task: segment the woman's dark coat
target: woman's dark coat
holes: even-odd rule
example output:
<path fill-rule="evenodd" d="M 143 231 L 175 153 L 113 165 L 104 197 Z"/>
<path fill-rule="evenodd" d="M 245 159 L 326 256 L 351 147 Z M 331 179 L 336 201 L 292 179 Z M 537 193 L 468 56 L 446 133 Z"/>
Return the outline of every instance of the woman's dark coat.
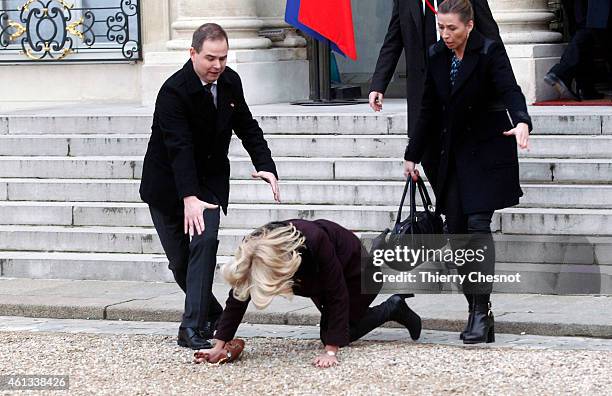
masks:
<path fill-rule="evenodd" d="M 524 97 L 515 79 L 510 62 L 502 45 L 481 35 L 476 31 L 471 31 L 454 87 L 450 84 L 450 68 L 452 53 L 441 40 L 429 49 L 430 62 L 421 112 L 413 138 L 409 142 L 404 159 L 419 163 L 426 148 L 435 147 L 438 154 L 438 178 L 434 187 L 437 197 L 441 197 L 450 168 L 455 166 L 464 214 L 490 211 L 516 205 L 522 192 L 520 187 L 516 140 L 514 136 L 506 136 L 502 134 L 521 122 L 528 124 L 531 131 L 531 123 Z"/>
<path fill-rule="evenodd" d="M 306 248 L 302 253 L 302 263 L 293 278 L 294 283 L 293 292 L 297 295 L 311 298 L 321 313 L 321 339 L 325 345 L 346 346 L 349 342 L 349 324 L 357 322 L 363 315 L 377 294 L 361 294 L 361 242 L 352 232 L 335 223 L 325 220 L 310 221 L 297 219 L 285 221 L 292 224 L 304 235 Z M 214 338 L 225 341 L 231 340 L 234 336 L 247 308 L 249 301 L 240 301 L 233 297 L 233 290 L 230 290 L 226 305 L 218 324 Z"/>
<path fill-rule="evenodd" d="M 430 20 L 423 18 L 423 2 L 419 0 L 393 0 L 393 9 L 387 32 L 381 47 L 371 82 L 370 91 L 385 93 L 395 71 L 402 53 L 405 52 L 405 60 L 407 111 L 407 130 L 409 138 L 413 136 L 420 110 L 426 76 L 427 62 L 427 50 L 436 40 L 436 26 L 429 25 Z M 475 29 L 485 36 L 501 42 L 498 25 L 494 19 L 487 0 L 469 0 L 474 10 Z M 428 152 L 422 162 L 429 180 L 435 180 L 435 164 L 429 159 L 432 153 Z M 442 4 L 442 0 L 437 0 L 438 4 Z M 431 5 L 435 2 L 430 0 Z"/>

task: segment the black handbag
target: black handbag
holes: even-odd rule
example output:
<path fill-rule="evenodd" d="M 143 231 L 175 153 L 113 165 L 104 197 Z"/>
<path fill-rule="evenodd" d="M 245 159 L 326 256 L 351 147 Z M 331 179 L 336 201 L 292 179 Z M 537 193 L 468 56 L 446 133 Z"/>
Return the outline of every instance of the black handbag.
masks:
<path fill-rule="evenodd" d="M 419 175 L 416 183 L 410 176 L 407 180 L 399 207 L 396 222 L 392 232 L 395 235 L 408 235 L 421 234 L 434 235 L 443 233 L 443 222 L 441 216 L 434 210 L 432 202 L 422 178 Z M 410 213 L 407 219 L 401 221 L 402 210 L 408 190 L 410 190 Z M 424 207 L 424 211 L 417 212 L 416 207 L 416 191 L 417 187 Z"/>
<path fill-rule="evenodd" d="M 393 230 L 387 229 L 371 240 L 370 248 L 366 250 L 371 262 L 376 250 L 395 250 L 398 246 L 402 248 L 406 246 L 411 249 L 438 249 L 443 247 L 447 242 L 444 232 L 442 218 L 434 208 L 424 183 L 420 176 L 415 183 L 410 176 L 404 188 Z M 422 260 L 416 263 L 391 260 L 384 260 L 387 266 L 397 271 L 409 271 L 422 264 Z M 402 221 L 402 210 L 409 189 L 410 191 L 410 215 Z M 417 213 L 416 206 L 416 193 L 417 187 L 425 210 Z"/>
<path fill-rule="evenodd" d="M 423 180 L 419 177 L 415 183 L 410 176 L 404 188 L 395 224 L 392 230 L 387 229 L 373 239 L 371 254 L 376 250 L 395 250 L 398 245 L 402 248 L 406 246 L 411 249 L 438 249 L 446 245 L 447 241 L 443 234 L 443 222 L 440 214 L 435 211 Z M 410 271 L 422 263 L 422 259 L 418 262 L 386 261 L 387 265 L 391 268 L 398 271 Z M 410 193 L 410 213 L 407 219 L 402 220 L 402 211 L 408 190 Z M 416 192 L 418 188 L 425 211 L 417 211 L 416 204 Z"/>

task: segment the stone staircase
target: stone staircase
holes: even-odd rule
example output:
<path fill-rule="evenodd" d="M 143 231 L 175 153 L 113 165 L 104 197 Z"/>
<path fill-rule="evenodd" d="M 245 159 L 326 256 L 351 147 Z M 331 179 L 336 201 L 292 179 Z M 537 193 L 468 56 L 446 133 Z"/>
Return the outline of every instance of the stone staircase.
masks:
<path fill-rule="evenodd" d="M 140 202 L 138 190 L 143 158 L 150 131 L 151 114 L 58 114 L 44 115 L 14 114 L 0 117 L 0 276 L 9 277 L 161 281 L 173 281 L 152 225 L 146 205 Z M 234 138 L 229 152 L 232 159 L 231 203 L 228 216 L 222 218 L 220 262 L 228 261 L 243 235 L 255 227 L 275 219 L 300 218 L 333 220 L 365 236 L 391 226 L 402 190 L 401 159 L 406 142 L 405 133 L 406 118 L 402 111 L 394 114 L 350 113 L 290 113 L 291 109 L 258 115 L 280 173 L 282 204 L 274 204 L 268 184 L 250 179 L 251 163 L 239 140 Z M 518 271 L 527 275 L 515 291 L 542 293 L 568 292 L 568 278 L 591 282 L 602 292 L 612 293 L 612 112 L 598 109 L 582 110 L 547 108 L 532 110 L 535 128 L 529 152 L 521 153 L 521 179 L 525 194 L 519 206 L 497 212 L 494 219 L 497 243 L 498 273 Z"/>

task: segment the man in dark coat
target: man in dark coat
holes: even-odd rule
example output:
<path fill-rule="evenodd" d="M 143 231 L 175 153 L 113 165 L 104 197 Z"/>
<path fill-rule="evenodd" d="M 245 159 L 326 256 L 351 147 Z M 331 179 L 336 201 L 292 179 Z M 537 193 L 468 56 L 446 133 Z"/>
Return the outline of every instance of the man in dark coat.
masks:
<path fill-rule="evenodd" d="M 438 40 L 435 13 L 421 0 L 394 0 L 392 14 L 387 33 L 381 48 L 370 88 L 369 101 L 373 111 L 380 111 L 382 107 L 384 94 L 395 70 L 402 52 L 406 54 L 408 136 L 412 137 L 420 111 L 428 59 L 426 50 Z M 487 0 L 471 0 L 474 10 L 476 30 L 488 38 L 501 42 L 498 25 L 493 18 Z M 429 181 L 435 184 L 437 166 L 430 154 L 426 153 L 422 164 Z M 428 0 L 433 7 L 437 8 L 436 0 Z"/>
<path fill-rule="evenodd" d="M 148 203 L 153 222 L 167 257 L 176 282 L 186 294 L 184 314 L 178 335 L 178 345 L 194 349 L 209 348 L 215 324 L 222 312 L 222 308 L 212 293 L 212 285 L 216 262 L 220 216 L 219 205 L 226 214 L 229 196 L 230 163 L 227 155 L 233 130 L 242 141 L 256 169 L 252 176 L 270 183 L 276 201 L 280 203 L 276 167 L 261 129 L 253 118 L 245 101 L 240 78 L 237 73 L 226 66 L 228 47 L 227 33 L 218 24 L 204 24 L 194 32 L 189 61 L 163 84 L 157 98 L 153 120 L 152 132 L 144 162 L 140 193 L 142 200 Z"/>

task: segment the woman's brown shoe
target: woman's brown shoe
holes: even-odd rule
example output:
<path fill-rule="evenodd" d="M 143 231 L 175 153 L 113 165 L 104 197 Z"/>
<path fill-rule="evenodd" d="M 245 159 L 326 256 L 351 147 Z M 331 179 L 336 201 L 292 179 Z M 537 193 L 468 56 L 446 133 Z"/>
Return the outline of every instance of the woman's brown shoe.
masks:
<path fill-rule="evenodd" d="M 245 343 L 242 339 L 233 339 L 225 344 L 224 348 L 228 351 L 227 355 L 228 357 L 226 362 L 232 362 L 238 359 L 240 355 L 244 349 Z"/>
<path fill-rule="evenodd" d="M 231 362 L 237 360 L 244 349 L 245 343 L 242 339 L 234 339 L 225 343 L 224 348 L 223 348 L 226 352 L 226 356 L 222 358 L 218 361 L 211 364 L 219 365 Z M 200 362 L 207 361 L 207 352 L 203 351 L 194 352 L 194 356 L 196 363 Z"/>

